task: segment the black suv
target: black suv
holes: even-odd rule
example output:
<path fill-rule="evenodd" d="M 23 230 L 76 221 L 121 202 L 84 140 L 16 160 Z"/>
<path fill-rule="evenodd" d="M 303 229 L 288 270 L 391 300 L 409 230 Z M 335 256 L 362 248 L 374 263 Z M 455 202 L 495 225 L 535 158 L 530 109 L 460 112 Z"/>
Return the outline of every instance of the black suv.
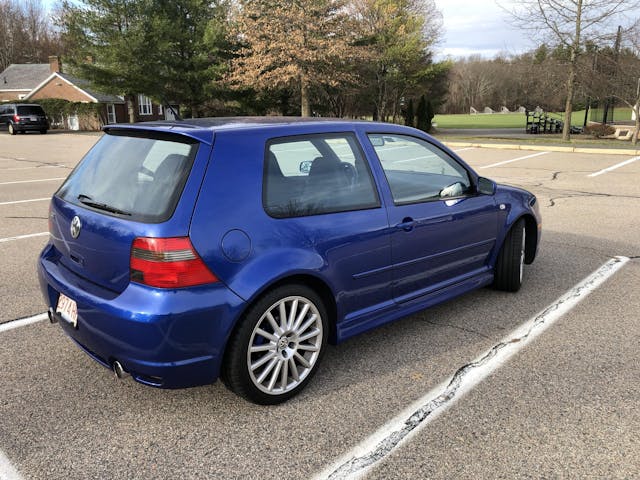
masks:
<path fill-rule="evenodd" d="M 7 128 L 9 133 L 13 135 L 20 132 L 33 131 L 37 131 L 46 135 L 49 125 L 46 114 L 41 106 L 36 104 L 4 104 L 0 106 L 0 129 Z"/>

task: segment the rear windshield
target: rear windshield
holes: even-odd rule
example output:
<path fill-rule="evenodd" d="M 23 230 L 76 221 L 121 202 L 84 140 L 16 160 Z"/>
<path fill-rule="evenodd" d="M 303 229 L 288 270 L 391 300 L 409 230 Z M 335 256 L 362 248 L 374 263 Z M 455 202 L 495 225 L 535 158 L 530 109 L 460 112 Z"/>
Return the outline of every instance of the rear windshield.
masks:
<path fill-rule="evenodd" d="M 131 133 L 118 133 L 105 134 L 88 153 L 57 192 L 57 196 L 73 204 L 100 211 L 106 214 L 148 223 L 157 223 L 165 221 L 172 215 L 190 172 L 198 147 L 197 141 L 176 135 L 156 135 L 151 139 L 146 131 L 143 135 Z"/>
<path fill-rule="evenodd" d="M 34 106 L 29 105 L 27 106 L 18 106 L 17 109 L 17 114 L 20 115 L 45 115 L 45 113 L 42 108 L 42 107 L 36 105 Z"/>

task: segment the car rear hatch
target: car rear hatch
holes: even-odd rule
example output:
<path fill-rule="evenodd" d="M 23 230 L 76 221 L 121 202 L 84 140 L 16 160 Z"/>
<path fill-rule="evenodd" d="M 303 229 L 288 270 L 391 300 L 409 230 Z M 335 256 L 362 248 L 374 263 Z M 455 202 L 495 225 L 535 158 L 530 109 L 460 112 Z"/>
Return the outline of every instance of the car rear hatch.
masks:
<path fill-rule="evenodd" d="M 17 121 L 22 125 L 43 125 L 47 123 L 47 119 L 44 111 L 41 106 L 35 105 L 18 105 L 16 113 Z"/>
<path fill-rule="evenodd" d="M 134 239 L 141 237 L 182 237 L 188 234 L 191 216 L 211 148 L 188 136 L 150 130 L 112 129 L 98 141 L 55 194 L 51 204 L 50 219 L 51 242 L 59 253 L 59 263 L 84 279 L 115 292 L 122 292 L 130 282 L 130 260 Z"/>

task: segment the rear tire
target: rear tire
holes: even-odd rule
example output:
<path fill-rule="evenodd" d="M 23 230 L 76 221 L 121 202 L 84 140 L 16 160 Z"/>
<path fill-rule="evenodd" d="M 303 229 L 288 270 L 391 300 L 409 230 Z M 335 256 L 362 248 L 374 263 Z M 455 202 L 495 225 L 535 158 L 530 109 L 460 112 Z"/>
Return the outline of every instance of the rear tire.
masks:
<path fill-rule="evenodd" d="M 279 287 L 266 294 L 248 309 L 228 342 L 223 362 L 221 375 L 224 382 L 231 391 L 254 403 L 268 405 L 281 403 L 298 394 L 307 384 L 315 373 L 325 350 L 329 331 L 326 309 L 319 295 L 305 285 L 292 284 Z"/>
<path fill-rule="evenodd" d="M 493 285 L 495 289 L 511 292 L 516 292 L 521 288 L 524 268 L 526 231 L 524 220 L 520 219 L 511 228 L 506 237 L 496 263 Z"/>
<path fill-rule="evenodd" d="M 9 134 L 14 135 L 16 135 L 17 131 L 14 127 L 12 123 L 9 123 L 8 126 L 8 130 Z"/>

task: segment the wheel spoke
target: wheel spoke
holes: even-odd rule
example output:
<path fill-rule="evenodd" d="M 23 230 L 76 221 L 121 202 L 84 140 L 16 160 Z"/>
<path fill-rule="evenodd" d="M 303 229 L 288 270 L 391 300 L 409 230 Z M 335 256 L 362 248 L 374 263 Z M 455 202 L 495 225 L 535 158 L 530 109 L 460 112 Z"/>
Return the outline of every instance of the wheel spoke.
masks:
<path fill-rule="evenodd" d="M 301 355 L 297 352 L 294 355 L 294 356 L 298 361 L 301 364 L 305 367 L 308 368 L 312 367 L 311 366 L 307 360 Z"/>
<path fill-rule="evenodd" d="M 292 331 L 297 331 L 307 314 L 309 310 L 310 306 L 308 303 L 305 303 L 301 311 L 295 321 L 295 322 L 291 328 Z"/>
<path fill-rule="evenodd" d="M 291 374 L 296 383 L 297 382 L 299 381 L 299 376 L 297 366 L 293 357 L 294 356 L 288 358 L 289 367 Z"/>
<path fill-rule="evenodd" d="M 266 314 L 266 318 L 271 326 L 274 332 L 281 334 L 282 332 L 281 328 L 280 328 L 275 319 L 271 313 L 272 312 L 267 312 Z"/>
<path fill-rule="evenodd" d="M 284 392 L 286 390 L 288 383 L 288 373 L 289 359 L 287 359 L 280 362 L 282 363 L 281 374 L 281 388 Z"/>
<path fill-rule="evenodd" d="M 296 313 L 298 309 L 298 305 L 299 301 L 296 297 L 291 303 L 289 315 L 287 320 L 286 329 L 289 330 L 292 326 L 294 323 L 296 317 Z"/>
<path fill-rule="evenodd" d="M 256 362 L 252 363 L 250 367 L 252 371 L 253 371 L 265 364 L 268 361 L 274 358 L 276 354 L 274 353 L 276 352 L 273 352 L 269 354 L 266 354 L 258 360 Z"/>
<path fill-rule="evenodd" d="M 265 380 L 268 375 L 273 369 L 278 362 L 278 358 L 274 356 L 258 378 L 256 383 L 260 384 Z"/>
<path fill-rule="evenodd" d="M 287 326 L 286 303 L 284 300 L 280 302 L 279 307 L 279 315 L 280 327 L 282 331 L 286 330 Z"/>
<path fill-rule="evenodd" d="M 255 353 L 269 351 L 276 351 L 276 344 L 272 342 L 269 342 L 271 343 L 260 345 L 256 345 L 251 347 L 250 350 L 251 353 Z"/>
<path fill-rule="evenodd" d="M 315 345 L 299 345 L 298 348 L 298 350 L 302 350 L 306 351 L 315 352 L 319 351 L 321 349 L 317 346 Z"/>
<path fill-rule="evenodd" d="M 272 374 L 269 382 L 267 388 L 270 392 L 273 388 L 279 376 L 282 365 L 284 361 L 283 359 L 277 359 L 277 362 Z"/>
<path fill-rule="evenodd" d="M 267 332 L 260 328 L 258 328 L 255 333 L 275 343 L 277 343 L 279 338 L 272 334 Z"/>
<path fill-rule="evenodd" d="M 304 324 L 303 326 L 298 329 L 297 328 L 296 334 L 300 335 L 306 331 L 312 324 L 316 322 L 317 318 L 316 314 L 312 314 L 309 318 Z"/>
<path fill-rule="evenodd" d="M 300 342 L 303 342 L 309 339 L 317 336 L 321 333 L 320 330 L 316 329 L 313 329 L 313 330 L 306 334 L 298 338 L 299 343 Z"/>

